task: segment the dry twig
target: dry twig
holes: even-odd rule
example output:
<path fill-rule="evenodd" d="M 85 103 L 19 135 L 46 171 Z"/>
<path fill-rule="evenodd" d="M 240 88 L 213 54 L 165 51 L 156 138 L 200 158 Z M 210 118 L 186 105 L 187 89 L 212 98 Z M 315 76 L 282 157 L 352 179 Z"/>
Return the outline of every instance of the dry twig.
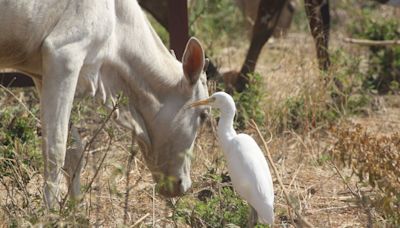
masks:
<path fill-rule="evenodd" d="M 347 38 L 343 38 L 344 42 L 366 46 L 395 46 L 400 45 L 400 40 L 373 40 L 361 39 Z"/>
<path fill-rule="evenodd" d="M 137 151 L 134 147 L 135 143 L 135 134 L 133 131 L 132 136 L 132 147 L 130 153 L 126 170 L 126 180 L 125 193 L 124 212 L 124 223 L 126 226 L 126 222 L 128 217 L 128 207 L 129 197 L 129 193 L 131 189 L 130 184 L 130 174 L 132 163 L 137 153 Z"/>
<path fill-rule="evenodd" d="M 25 103 L 20 100 L 15 94 L 6 87 L 1 84 L 0 83 L 0 88 L 4 89 L 4 90 L 17 100 L 28 113 L 40 124 L 40 120 L 33 114 L 25 104 Z"/>

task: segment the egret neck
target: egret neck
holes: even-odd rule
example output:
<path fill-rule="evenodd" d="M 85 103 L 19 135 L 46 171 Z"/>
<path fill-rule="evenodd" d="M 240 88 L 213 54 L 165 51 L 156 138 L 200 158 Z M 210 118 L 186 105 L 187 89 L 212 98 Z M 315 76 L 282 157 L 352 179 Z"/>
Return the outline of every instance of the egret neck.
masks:
<path fill-rule="evenodd" d="M 246 134 L 237 134 L 233 127 L 234 118 L 236 111 L 236 107 L 233 98 L 228 94 L 224 92 L 216 92 L 206 99 L 191 103 L 188 107 L 196 107 L 202 105 L 207 105 L 220 110 L 220 118 L 218 122 L 217 132 L 219 145 L 223 151 L 230 177 L 231 177 L 233 186 L 240 196 L 248 201 L 252 208 L 253 213 L 260 215 L 260 219 L 262 223 L 273 224 L 274 218 L 273 206 L 274 196 L 272 179 L 267 162 L 263 153 L 260 148 L 251 136 Z"/>
<path fill-rule="evenodd" d="M 217 131 L 220 143 L 224 147 L 226 146 L 228 141 L 230 141 L 233 137 L 237 135 L 237 134 L 233 127 L 233 122 L 236 110 L 235 106 L 233 105 L 224 105 L 224 107 L 220 107 L 221 114 L 220 117 L 218 124 Z"/>

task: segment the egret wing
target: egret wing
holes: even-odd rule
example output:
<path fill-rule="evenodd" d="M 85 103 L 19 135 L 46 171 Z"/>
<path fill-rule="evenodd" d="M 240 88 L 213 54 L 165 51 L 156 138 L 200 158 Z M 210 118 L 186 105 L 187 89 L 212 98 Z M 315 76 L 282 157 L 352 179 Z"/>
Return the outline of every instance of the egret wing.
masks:
<path fill-rule="evenodd" d="M 273 208 L 274 195 L 272 179 L 268 165 L 264 155 L 254 139 L 248 135 L 244 134 L 240 134 L 234 137 L 230 143 L 229 151 L 226 157 L 228 163 L 228 167 L 232 180 L 234 186 L 237 192 L 255 208 L 262 218 L 266 213 L 270 219 Z"/>

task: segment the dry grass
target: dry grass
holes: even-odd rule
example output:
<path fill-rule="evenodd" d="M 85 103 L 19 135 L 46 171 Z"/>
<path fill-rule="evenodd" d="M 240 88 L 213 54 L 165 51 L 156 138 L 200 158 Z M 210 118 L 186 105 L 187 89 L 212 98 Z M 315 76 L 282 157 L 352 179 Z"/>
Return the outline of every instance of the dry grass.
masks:
<path fill-rule="evenodd" d="M 351 169 L 338 169 L 329 161 L 327 152 L 336 140 L 328 129 L 328 123 L 320 123 L 316 129 L 311 121 L 303 126 L 302 131 L 294 131 L 284 127 L 277 130 L 276 113 L 286 116 L 285 103 L 289 98 L 303 97 L 308 110 L 317 110 L 330 104 L 330 97 L 322 83 L 320 74 L 317 70 L 312 39 L 307 33 L 290 33 L 287 37 L 266 45 L 256 70 L 264 76 L 266 96 L 264 104 L 266 115 L 266 122 L 262 129 L 266 139 L 270 136 L 266 128 L 275 133 L 273 139 L 268 145 L 292 204 L 314 227 L 365 227 L 370 223 L 366 209 L 352 193 L 357 187 L 357 178 L 350 178 Z M 51 219 L 61 224 L 112 227 L 125 225 L 129 227 L 189 227 L 171 219 L 178 199 L 165 199 L 154 193 L 154 184 L 140 152 L 132 158 L 130 154 L 138 148 L 131 146 L 131 133 L 112 123 L 107 123 L 106 129 L 112 129 L 113 135 L 110 150 L 106 149 L 110 138 L 107 131 L 102 131 L 87 156 L 87 163 L 82 174 L 82 185 L 87 187 L 97 172 L 98 174 L 88 192 L 84 195 L 82 203 L 63 212 L 44 216 L 41 188 L 43 181 L 41 170 L 28 169 L 23 171 L 31 176 L 27 184 L 24 180 L 18 165 L 13 176 L 2 179 L 0 187 L 0 226 L 9 226 L 12 221 L 17 221 L 19 226 L 29 226 L 33 223 L 46 223 Z M 191 177 L 194 185 L 185 197 L 197 198 L 197 194 L 202 190 L 216 187 L 203 179 L 204 175 L 211 169 L 220 174 L 227 171 L 210 124 L 206 124 L 200 133 L 196 142 Z M 394 97 L 380 98 L 382 104 L 375 110 L 369 107 L 367 115 L 355 116 L 343 116 L 338 122 L 347 121 L 360 123 L 376 134 L 387 134 L 400 130 L 400 105 Z M 238 45 L 239 50 L 226 48 L 216 57 L 225 69 L 239 69 L 244 57 L 246 46 L 245 42 Z M 289 222 L 288 206 L 279 185 L 275 183 L 276 208 L 276 225 Z M 77 124 L 82 129 L 81 133 L 87 142 L 96 130 L 101 121 L 95 111 L 89 111 L 90 114 Z M 332 48 L 345 50 L 357 56 L 361 50 L 338 41 L 344 32 L 340 30 L 332 34 Z M 37 107 L 37 98 L 31 93 L 20 89 L 13 91 L 28 108 Z M 0 113 L 6 106 L 22 109 L 21 104 L 5 93 L 0 91 Z M 372 213 L 374 224 L 385 226 L 385 223 L 379 214 Z M 17 154 L 25 154 L 23 144 L 15 148 Z M 246 132 L 257 138 L 254 130 L 246 128 Z M 100 161 L 105 153 L 109 154 L 100 168 Z M 372 189 L 366 188 L 359 190 L 367 193 Z M 333 68 L 329 75 L 334 75 L 337 69 Z M 93 107 L 90 103 L 83 103 Z"/>

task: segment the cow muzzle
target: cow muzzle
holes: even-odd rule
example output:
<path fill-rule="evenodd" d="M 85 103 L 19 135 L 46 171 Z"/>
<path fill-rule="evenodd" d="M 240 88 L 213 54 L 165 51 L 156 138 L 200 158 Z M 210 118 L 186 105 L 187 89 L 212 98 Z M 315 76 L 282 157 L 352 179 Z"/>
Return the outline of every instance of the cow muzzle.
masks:
<path fill-rule="evenodd" d="M 156 188 L 158 192 L 162 195 L 166 197 L 173 197 L 182 196 L 191 186 L 191 182 L 190 178 L 186 177 L 177 178 L 172 176 L 167 176 L 169 177 L 159 179 L 157 182 Z"/>

